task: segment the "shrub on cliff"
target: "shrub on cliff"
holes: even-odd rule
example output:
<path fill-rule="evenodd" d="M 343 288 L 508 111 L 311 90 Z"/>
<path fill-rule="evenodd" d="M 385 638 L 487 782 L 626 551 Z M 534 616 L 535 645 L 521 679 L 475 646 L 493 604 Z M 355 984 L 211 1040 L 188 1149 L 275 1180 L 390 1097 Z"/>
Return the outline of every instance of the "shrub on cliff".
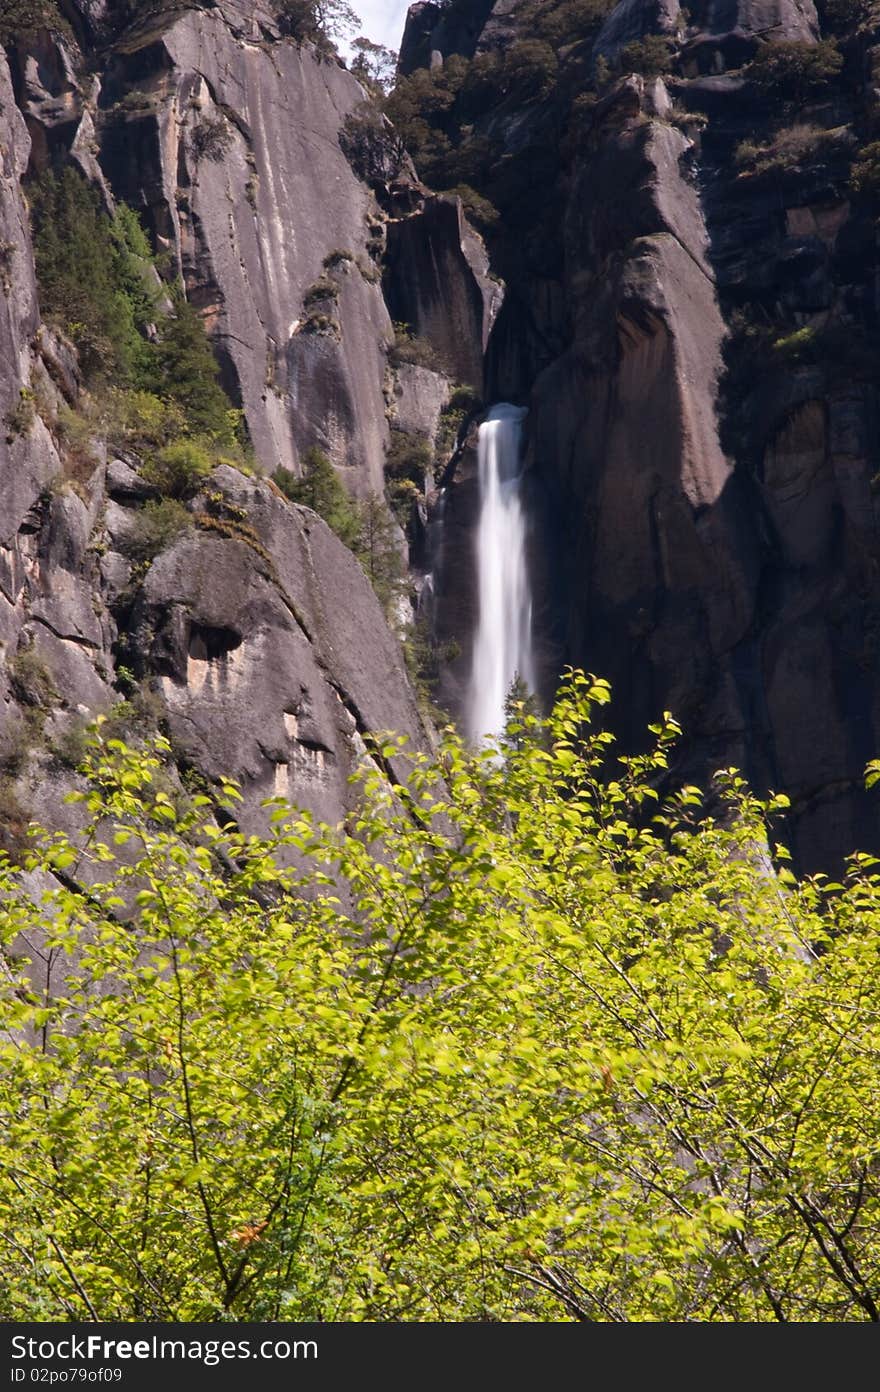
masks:
<path fill-rule="evenodd" d="M 661 718 L 648 754 L 618 759 L 600 718 L 608 687 L 575 673 L 544 722 L 513 696 L 501 750 L 475 754 L 450 733 L 435 759 L 411 755 L 407 777 L 398 740 L 376 741 L 357 778 L 357 810 L 342 826 L 324 827 L 276 802 L 263 835 L 236 830 L 237 789 L 187 795 L 167 775 L 168 743 L 140 753 L 113 741 L 93 749 L 77 799 L 88 823 L 81 840 L 47 834 L 32 845 L 24 882 L 0 859 L 4 1098 L 0 1122 L 0 1309 L 5 1320 L 227 1320 L 805 1322 L 877 1321 L 880 1302 L 880 1090 L 880 876 L 873 858 L 853 856 L 844 884 L 796 880 L 777 850 L 778 874 L 766 863 L 767 822 L 786 800 L 756 801 L 733 771 L 718 775 L 714 817 L 692 786 L 660 799 L 677 727 Z M 378 770 L 394 757 L 397 787 Z M 31 943 L 53 961 L 48 977 Z"/>
<path fill-rule="evenodd" d="M 242 415 L 234 410 L 219 381 L 219 369 L 200 316 L 179 285 L 170 289 L 171 312 L 160 308 L 151 249 L 135 212 L 120 204 L 112 219 L 103 211 L 97 194 L 73 167 L 45 173 L 28 188 L 33 225 L 36 268 L 42 313 L 73 339 L 89 386 L 117 392 L 126 390 L 179 409 L 184 431 L 209 438 L 229 450 L 237 449 L 242 432 Z"/>
<path fill-rule="evenodd" d="M 383 98 L 391 89 L 395 79 L 397 58 L 397 54 L 383 45 L 377 44 L 365 37 L 359 37 L 350 45 L 356 54 L 351 62 L 350 69 L 374 98 Z"/>
<path fill-rule="evenodd" d="M 399 429 L 392 429 L 390 435 L 390 444 L 386 455 L 385 468 L 387 477 L 395 481 L 408 479 L 420 486 L 424 486 L 425 479 L 433 463 L 433 452 L 430 442 L 424 436 Z"/>
<path fill-rule="evenodd" d="M 869 19 L 871 14 L 871 0 L 818 0 L 817 8 L 824 28 L 830 28 L 834 33 L 843 34 L 850 32 Z"/>
<path fill-rule="evenodd" d="M 606 16 L 614 7 L 615 0 L 554 0 L 547 4 L 545 0 L 526 0 L 526 4 L 518 6 L 517 17 L 522 32 L 529 32 L 557 47 L 574 43 L 593 35 Z"/>
<path fill-rule="evenodd" d="M 392 602 L 404 587 L 404 565 L 395 525 L 383 499 L 376 494 L 359 503 L 351 499 L 328 456 L 318 448 L 312 448 L 304 456 L 302 477 L 298 477 L 287 469 L 279 468 L 273 476 L 275 483 L 291 501 L 310 508 L 320 516 L 358 559 L 383 606 L 390 612 Z"/>
<path fill-rule="evenodd" d="M 392 428 L 385 464 L 389 500 L 393 511 L 401 526 L 405 528 L 410 517 L 414 503 L 424 496 L 426 481 L 431 473 L 434 462 L 434 451 L 430 441 L 419 434 Z"/>
<path fill-rule="evenodd" d="M 155 394 L 137 390 L 113 388 L 102 396 L 97 416 L 96 424 L 109 443 L 120 448 L 130 448 L 142 452 L 163 446 L 184 433 L 186 426 L 185 416 L 180 406 Z"/>
<path fill-rule="evenodd" d="M 454 187 L 442 191 L 447 194 L 459 197 L 469 220 L 479 229 L 485 232 L 497 227 L 500 219 L 500 215 L 497 208 L 489 200 L 468 184 L 458 184 Z"/>
<path fill-rule="evenodd" d="M 515 43 L 506 51 L 503 72 L 505 83 L 521 97 L 535 99 L 545 96 L 553 87 L 558 75 L 559 64 L 557 56 L 552 46 L 546 40 L 526 38 Z"/>
<path fill-rule="evenodd" d="M 309 508 L 322 517 L 341 540 L 350 548 L 358 533 L 358 520 L 356 508 L 328 456 L 314 446 L 305 453 L 302 476 L 298 477 L 287 469 L 279 468 L 273 476 L 276 483 L 291 501 Z"/>
<path fill-rule="evenodd" d="M 191 496 L 211 471 L 213 464 L 212 455 L 204 445 L 192 439 L 182 439 L 167 444 L 151 457 L 143 467 L 143 476 L 165 495 L 172 498 L 181 499 Z"/>
<path fill-rule="evenodd" d="M 406 364 L 422 367 L 440 373 L 446 371 L 441 355 L 427 339 L 413 333 L 411 326 L 400 322 L 394 322 L 394 340 L 388 351 L 388 360 L 391 366 L 396 367 Z"/>
<path fill-rule="evenodd" d="M 3 0 L 0 4 L 0 44 L 6 44 L 31 35 L 43 27 L 66 33 L 70 32 L 69 25 L 62 15 L 56 0 Z"/>
<path fill-rule="evenodd" d="M 313 42 L 320 48 L 325 46 L 332 47 L 336 41 L 346 39 L 361 25 L 357 15 L 345 0 L 281 0 L 277 5 L 277 13 L 280 25 L 284 32 L 299 42 Z"/>
<path fill-rule="evenodd" d="M 875 141 L 864 146 L 860 149 L 851 169 L 850 180 L 851 186 L 856 192 L 872 197 L 880 196 L 880 141 Z"/>
<path fill-rule="evenodd" d="M 812 44 L 800 41 L 784 41 L 763 44 L 745 71 L 749 79 L 769 95 L 801 103 L 824 86 L 839 73 L 843 65 L 843 58 L 834 39 Z"/>
<path fill-rule="evenodd" d="M 347 113 L 338 137 L 340 146 L 356 174 L 367 182 L 381 184 L 397 177 L 407 165 L 407 151 L 400 133 L 392 126 L 379 107 L 372 102 L 364 101 L 352 112 Z"/>
<path fill-rule="evenodd" d="M 193 519 L 183 503 L 176 498 L 170 497 L 149 501 L 133 515 L 131 530 L 122 541 L 122 548 L 132 560 L 143 565 L 150 563 L 160 554 L 167 549 L 188 529 L 193 525 Z"/>
<path fill-rule="evenodd" d="M 636 73 L 646 77 L 654 77 L 666 74 L 671 69 L 672 55 L 670 41 L 666 37 L 652 34 L 626 44 L 619 54 L 616 66 L 621 74 Z"/>
<path fill-rule="evenodd" d="M 797 169 L 807 160 L 817 162 L 834 154 L 851 137 L 847 126 L 827 130 L 812 123 L 798 123 L 777 131 L 768 142 L 760 144 L 753 141 L 743 141 L 736 148 L 734 159 L 737 167 L 747 174 L 761 174 Z"/>

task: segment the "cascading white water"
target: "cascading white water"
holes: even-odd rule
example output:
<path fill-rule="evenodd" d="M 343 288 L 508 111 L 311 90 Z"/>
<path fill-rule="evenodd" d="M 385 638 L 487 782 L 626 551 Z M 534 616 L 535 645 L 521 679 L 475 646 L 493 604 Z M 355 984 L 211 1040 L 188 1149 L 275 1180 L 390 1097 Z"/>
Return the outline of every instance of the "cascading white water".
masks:
<path fill-rule="evenodd" d="M 532 603 L 526 558 L 526 526 L 521 497 L 521 436 L 526 410 L 506 403 L 493 407 L 479 433 L 479 466 L 480 512 L 477 532 L 479 613 L 467 706 L 468 735 L 475 741 L 503 732 L 505 721 L 505 700 L 516 675 L 532 690 L 536 687 L 532 643 Z"/>

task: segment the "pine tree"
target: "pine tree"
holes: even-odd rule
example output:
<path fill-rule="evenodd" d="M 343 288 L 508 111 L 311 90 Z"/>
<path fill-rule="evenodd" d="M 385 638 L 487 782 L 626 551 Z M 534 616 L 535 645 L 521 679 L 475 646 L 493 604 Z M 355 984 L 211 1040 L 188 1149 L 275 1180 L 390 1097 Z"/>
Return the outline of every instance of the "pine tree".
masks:
<path fill-rule="evenodd" d="M 405 587 L 404 564 L 400 549 L 398 530 L 382 497 L 374 492 L 359 507 L 359 531 L 352 547 L 384 608 L 388 611 L 396 599 L 401 598 Z"/>
<path fill-rule="evenodd" d="M 187 300 L 182 288 L 178 285 L 172 293 L 173 313 L 163 321 L 159 346 L 157 380 L 151 388 L 157 393 L 178 403 L 184 410 L 191 433 L 204 435 L 220 443 L 235 444 L 236 423 L 230 402 L 219 381 L 219 369 L 198 311 Z"/>
<path fill-rule="evenodd" d="M 291 501 L 309 508 L 323 518 L 344 544 L 351 548 L 358 534 L 359 522 L 357 511 L 328 456 L 316 447 L 311 447 L 304 456 L 302 477 L 298 478 L 286 469 L 276 470 L 274 480 Z"/>
<path fill-rule="evenodd" d="M 516 672 L 506 695 L 504 706 L 504 730 L 503 743 L 507 749 L 521 749 L 528 743 L 540 737 L 541 730 L 540 707 L 537 697 L 520 674 Z"/>
<path fill-rule="evenodd" d="M 28 189 L 33 222 L 36 266 L 42 313 L 67 333 L 76 345 L 86 377 L 111 376 L 118 382 L 130 382 L 136 374 L 142 356 L 139 314 L 144 309 L 144 285 L 141 279 L 134 300 L 130 295 L 135 279 L 133 256 L 126 238 L 132 234 L 130 215 L 118 214 L 114 224 L 103 211 L 97 194 L 76 170 L 67 168 L 58 173 L 48 171 Z"/>

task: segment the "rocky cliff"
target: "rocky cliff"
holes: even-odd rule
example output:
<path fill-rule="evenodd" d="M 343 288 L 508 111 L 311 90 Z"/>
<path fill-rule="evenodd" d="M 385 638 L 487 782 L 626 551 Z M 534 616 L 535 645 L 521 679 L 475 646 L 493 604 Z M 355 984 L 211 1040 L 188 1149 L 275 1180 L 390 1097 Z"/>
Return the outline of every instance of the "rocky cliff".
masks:
<path fill-rule="evenodd" d="M 615 6 L 563 0 L 499 0 L 469 49 L 457 35 L 443 65 L 436 54 L 443 32 L 433 29 L 431 91 L 444 94 L 422 162 L 440 184 L 466 182 L 501 214 L 483 211 L 492 255 L 509 288 L 488 351 L 488 396 L 529 405 L 529 463 L 550 513 L 557 570 L 553 621 L 547 625 L 549 687 L 561 661 L 609 676 L 615 688 L 619 734 L 630 747 L 662 708 L 671 708 L 687 729 L 680 770 L 703 781 L 714 769 L 736 763 L 758 787 L 783 789 L 793 799 L 788 833 L 801 867 L 834 866 L 853 847 L 880 844 L 878 809 L 861 791 L 864 765 L 880 748 L 877 491 L 878 352 L 876 274 L 876 20 L 870 5 L 785 0 L 680 9 L 675 1 L 623 0 Z M 430 5 L 415 6 L 403 51 L 415 62 Z M 440 14 L 449 30 L 462 7 L 453 3 Z"/>
<path fill-rule="evenodd" d="M 13 845 L 33 812 L 47 817 L 73 780 L 80 729 L 103 711 L 123 730 L 166 728 L 182 772 L 244 780 L 247 817 L 275 790 L 334 818 L 347 807 L 347 777 L 370 731 L 387 726 L 427 738 L 390 624 L 412 626 L 415 611 L 399 588 L 380 603 L 351 553 L 314 512 L 291 503 L 274 481 L 299 479 L 315 448 L 408 564 L 414 592 L 434 567 L 420 610 L 438 648 L 460 647 L 441 675 L 440 695 L 454 711 L 467 681 L 474 614 L 474 452 L 455 436 L 482 399 L 525 403 L 545 697 L 566 661 L 611 677 L 621 740 L 633 748 L 660 709 L 671 708 L 687 728 L 677 772 L 701 781 L 730 763 L 793 799 L 787 834 L 801 866 L 834 866 L 854 845 L 880 845 L 880 818 L 862 789 L 863 764 L 879 750 L 878 661 L 876 202 L 880 192 L 872 9 L 860 0 L 753 0 L 683 11 L 671 0 L 507 0 L 413 5 L 391 108 L 419 169 L 355 77 L 326 50 L 284 36 L 269 5 L 41 0 L 39 23 L 7 35 L 1 77 L 0 298 L 0 579 L 2 836 Z M 28 203 L 42 173 L 75 167 L 110 212 L 123 203 L 138 213 L 167 290 L 179 279 L 211 340 L 231 403 L 241 410 L 250 455 L 213 459 L 210 475 L 166 506 L 146 448 L 105 430 L 86 371 L 63 329 L 40 304 Z M 166 527 L 144 551 L 144 527 Z M 442 508 L 427 507 L 442 474 Z"/>
<path fill-rule="evenodd" d="M 81 730 L 101 712 L 126 736 L 161 727 L 171 738 L 179 770 L 210 781 L 231 774 L 245 785 L 244 819 L 258 818 L 261 799 L 279 793 L 333 821 L 349 806 L 348 780 L 370 732 L 394 728 L 420 746 L 428 739 L 390 623 L 413 613 L 383 609 L 361 566 L 316 513 L 288 501 L 270 475 L 300 476 L 309 449 L 323 450 L 352 499 L 374 500 L 399 552 L 407 543 L 383 501 L 391 433 L 420 445 L 427 468 L 455 376 L 481 378 L 483 350 L 498 297 L 481 244 L 463 223 L 457 201 L 432 199 L 400 155 L 386 159 L 387 130 L 365 109 L 363 88 L 332 54 L 282 36 L 269 7 L 233 3 L 150 5 L 73 0 L 8 38 L 0 65 L 0 357 L 0 653 L 0 838 L 15 850 L 31 815 L 57 822 L 81 749 Z M 138 214 L 168 286 L 179 278 L 211 339 L 231 402 L 242 410 L 251 467 L 227 459 L 170 507 L 175 527 L 144 551 L 144 529 L 167 515 L 144 449 L 109 443 L 70 341 L 42 321 L 28 208 L 29 190 L 43 171 L 73 167 L 98 191 L 108 212 L 123 202 Z M 424 257 L 444 267 L 445 290 L 412 283 Z M 401 354 L 389 361 L 396 334 L 383 292 L 383 273 L 395 318 L 410 321 Z M 426 479 L 411 484 L 416 535 Z M 407 343 L 429 361 L 407 362 Z"/>

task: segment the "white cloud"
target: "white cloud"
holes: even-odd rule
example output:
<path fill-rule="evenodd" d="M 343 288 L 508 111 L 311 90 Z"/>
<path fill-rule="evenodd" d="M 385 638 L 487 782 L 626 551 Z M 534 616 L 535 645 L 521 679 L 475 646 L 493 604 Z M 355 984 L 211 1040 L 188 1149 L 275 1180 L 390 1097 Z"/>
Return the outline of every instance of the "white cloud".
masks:
<path fill-rule="evenodd" d="M 398 50 L 402 36 L 409 0 L 354 0 L 353 7 L 361 19 L 363 33 L 373 41 Z"/>

